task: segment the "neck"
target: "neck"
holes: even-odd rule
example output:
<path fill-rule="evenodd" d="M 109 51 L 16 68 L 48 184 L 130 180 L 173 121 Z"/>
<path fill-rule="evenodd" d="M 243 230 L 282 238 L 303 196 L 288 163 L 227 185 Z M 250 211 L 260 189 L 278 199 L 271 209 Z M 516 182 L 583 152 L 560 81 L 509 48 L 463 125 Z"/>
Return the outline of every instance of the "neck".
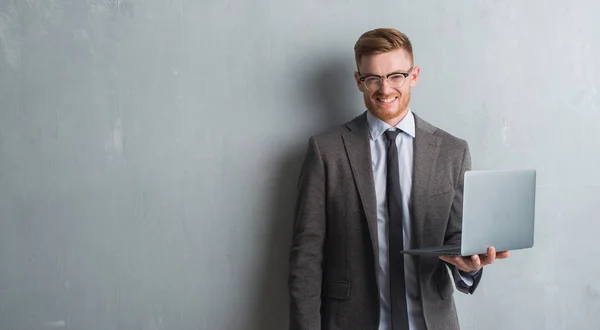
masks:
<path fill-rule="evenodd" d="M 383 121 L 389 125 L 394 127 L 404 119 L 408 113 L 408 107 L 405 108 L 405 109 L 401 111 L 398 115 L 390 118 L 391 117 L 384 117 L 376 115 L 371 112 L 373 115 Z"/>

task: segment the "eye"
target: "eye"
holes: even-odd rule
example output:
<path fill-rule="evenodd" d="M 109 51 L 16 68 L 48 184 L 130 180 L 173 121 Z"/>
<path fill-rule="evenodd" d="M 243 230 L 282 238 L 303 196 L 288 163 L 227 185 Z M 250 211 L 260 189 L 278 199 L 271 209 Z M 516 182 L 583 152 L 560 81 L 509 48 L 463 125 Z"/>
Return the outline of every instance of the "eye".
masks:
<path fill-rule="evenodd" d="M 374 84 L 379 82 L 379 78 L 375 77 L 367 77 L 364 81 L 365 83 L 370 84 Z"/>
<path fill-rule="evenodd" d="M 402 82 L 405 78 L 406 77 L 402 74 L 393 74 L 389 76 L 388 79 L 389 80 L 393 82 Z"/>

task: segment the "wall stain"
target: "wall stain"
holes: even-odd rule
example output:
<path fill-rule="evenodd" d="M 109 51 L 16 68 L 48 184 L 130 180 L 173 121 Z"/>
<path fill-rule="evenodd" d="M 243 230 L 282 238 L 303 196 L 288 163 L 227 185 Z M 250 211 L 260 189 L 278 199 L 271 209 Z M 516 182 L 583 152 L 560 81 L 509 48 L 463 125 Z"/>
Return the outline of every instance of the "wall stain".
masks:
<path fill-rule="evenodd" d="M 589 283 L 586 287 L 586 292 L 589 299 L 596 301 L 600 300 L 600 291 L 599 291 L 590 284 Z"/>

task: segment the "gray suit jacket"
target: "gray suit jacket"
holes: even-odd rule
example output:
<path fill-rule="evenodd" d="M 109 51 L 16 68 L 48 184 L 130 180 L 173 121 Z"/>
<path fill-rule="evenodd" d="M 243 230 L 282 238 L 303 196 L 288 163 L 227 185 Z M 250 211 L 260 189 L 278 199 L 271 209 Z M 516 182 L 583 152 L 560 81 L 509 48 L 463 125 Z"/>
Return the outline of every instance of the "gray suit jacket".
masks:
<path fill-rule="evenodd" d="M 311 137 L 298 183 L 298 196 L 295 213 L 292 243 L 289 258 L 290 330 L 300 330 L 377 329 L 379 321 L 379 298 L 376 277 L 378 254 L 376 204 L 366 112 L 344 125 L 327 133 Z M 467 142 L 429 124 L 415 114 L 416 134 L 414 142 L 413 188 L 411 194 L 412 222 L 412 239 L 415 247 L 435 246 L 460 242 L 461 235 L 463 173 L 470 169 L 470 156 Z M 457 330 L 459 326 L 453 297 L 454 287 L 446 266 L 451 269 L 457 289 L 466 293 L 473 293 L 481 277 L 481 271 L 475 279 L 474 285 L 469 288 L 461 286 L 456 268 L 433 256 L 415 256 L 424 317 L 429 330 Z"/>

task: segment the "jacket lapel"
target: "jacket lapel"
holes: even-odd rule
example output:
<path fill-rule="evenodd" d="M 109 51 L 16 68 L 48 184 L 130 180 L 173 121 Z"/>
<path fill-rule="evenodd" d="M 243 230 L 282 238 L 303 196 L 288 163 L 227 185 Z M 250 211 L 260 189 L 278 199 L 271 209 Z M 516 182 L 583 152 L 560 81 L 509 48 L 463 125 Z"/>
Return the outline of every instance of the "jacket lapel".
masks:
<path fill-rule="evenodd" d="M 438 156 L 441 144 L 441 138 L 434 136 L 435 128 L 420 118 L 415 113 L 415 126 L 416 124 L 415 138 L 413 141 L 413 183 L 411 195 L 412 204 L 411 206 L 413 222 L 413 243 L 415 248 L 420 247 L 423 233 L 423 227 L 425 219 L 431 179 L 436 169 Z"/>
<path fill-rule="evenodd" d="M 430 183 L 437 166 L 437 160 L 441 145 L 441 138 L 434 136 L 435 128 L 413 113 L 415 117 L 415 138 L 413 142 L 413 182 L 411 196 L 411 205 L 413 225 L 413 230 L 412 234 L 414 247 L 421 247 L 423 228 L 426 214 L 428 197 L 431 184 Z M 378 263 L 378 238 L 375 189 L 373 179 L 371 155 L 368 129 L 365 112 L 346 125 L 349 131 L 342 134 L 342 138 L 365 214 L 375 257 L 376 266 Z"/>
<path fill-rule="evenodd" d="M 369 135 L 365 112 L 347 124 L 349 131 L 342 134 L 343 141 L 362 204 L 365 213 L 376 262 L 378 265 L 378 239 L 375 188 L 373 178 L 371 154 L 370 148 Z"/>

